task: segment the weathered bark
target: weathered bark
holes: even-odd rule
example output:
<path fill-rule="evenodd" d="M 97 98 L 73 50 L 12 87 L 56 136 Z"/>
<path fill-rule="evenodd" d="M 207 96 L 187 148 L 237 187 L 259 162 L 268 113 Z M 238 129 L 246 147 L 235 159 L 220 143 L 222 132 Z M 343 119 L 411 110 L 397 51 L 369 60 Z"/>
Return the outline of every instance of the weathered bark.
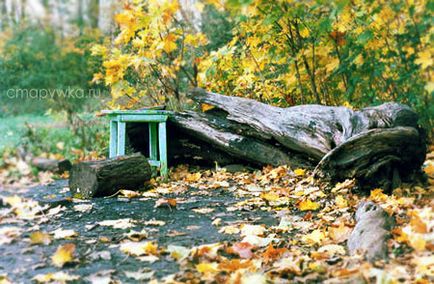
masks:
<path fill-rule="evenodd" d="M 79 163 L 73 166 L 70 173 L 69 186 L 73 195 L 80 198 L 87 198 L 112 195 L 121 189 L 126 189 L 137 190 L 144 187 L 144 183 L 151 178 L 151 168 L 146 158 L 139 153 L 128 156 L 122 156 L 111 159 L 99 161 L 91 161 Z"/>
<path fill-rule="evenodd" d="M 418 131 L 412 127 L 397 127 L 386 129 L 373 129 L 359 134 L 351 138 L 328 153 L 324 157 L 315 169 L 315 175 L 320 178 L 328 180 L 342 180 L 348 178 L 357 178 L 362 184 L 369 185 L 367 184 L 377 185 L 380 179 L 385 183 L 381 185 L 387 189 L 398 186 L 400 177 L 406 178 L 411 171 L 420 167 L 424 160 L 426 150 L 421 143 L 422 140 Z"/>
<path fill-rule="evenodd" d="M 216 153 L 237 163 L 242 162 L 260 165 L 270 164 L 275 165 L 289 164 L 294 167 L 316 167 L 315 176 L 338 181 L 348 178 L 357 178 L 363 183 L 371 182 L 375 184 L 382 180 L 392 180 L 398 185 L 401 178 L 406 178 L 419 169 L 425 157 L 425 143 L 423 135 L 417 125 L 418 115 L 407 106 L 396 103 L 389 103 L 356 111 L 348 108 L 317 105 L 304 105 L 285 108 L 274 107 L 250 99 L 220 95 L 195 88 L 191 93 L 191 98 L 195 101 L 211 105 L 215 107 L 207 112 L 192 112 L 174 113 L 169 120 L 169 156 L 176 155 L 182 158 L 185 153 L 203 157 L 203 149 L 211 149 L 205 160 L 214 158 L 212 154 Z M 185 148 L 179 147 L 179 141 L 187 138 L 190 147 Z M 132 138 L 133 147 L 138 144 Z M 147 133 L 142 133 L 143 138 Z"/>
<path fill-rule="evenodd" d="M 350 254 L 353 255 L 357 253 L 363 253 L 368 261 L 374 261 L 378 259 L 386 259 L 388 254 L 387 240 L 391 237 L 390 231 L 394 225 L 394 220 L 378 205 L 372 202 L 363 202 L 359 205 L 355 215 L 356 225 L 348 240 L 348 249 Z"/>
<path fill-rule="evenodd" d="M 45 171 L 49 171 L 58 173 L 62 173 L 71 169 L 72 165 L 70 161 L 65 159 L 66 160 L 57 160 L 53 159 L 41 158 L 37 157 L 39 158 L 33 158 L 31 162 L 33 166 L 40 170 Z"/>

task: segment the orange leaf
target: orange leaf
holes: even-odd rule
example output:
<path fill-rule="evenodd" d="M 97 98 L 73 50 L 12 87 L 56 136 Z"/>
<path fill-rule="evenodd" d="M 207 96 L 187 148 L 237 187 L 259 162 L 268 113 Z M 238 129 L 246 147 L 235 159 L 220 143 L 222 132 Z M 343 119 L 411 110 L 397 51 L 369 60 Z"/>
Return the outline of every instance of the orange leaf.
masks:
<path fill-rule="evenodd" d="M 266 250 L 263 254 L 264 262 L 267 263 L 268 263 L 277 259 L 281 257 L 284 253 L 288 251 L 288 249 L 286 248 L 274 248 L 272 244 L 270 243 Z"/>

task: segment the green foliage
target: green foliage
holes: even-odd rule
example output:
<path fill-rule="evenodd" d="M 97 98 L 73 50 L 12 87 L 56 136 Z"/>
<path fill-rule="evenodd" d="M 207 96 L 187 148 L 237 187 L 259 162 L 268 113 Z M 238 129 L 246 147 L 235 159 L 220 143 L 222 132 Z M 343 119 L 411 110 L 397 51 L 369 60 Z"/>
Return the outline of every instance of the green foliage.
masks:
<path fill-rule="evenodd" d="M 91 87 L 92 74 L 99 68 L 101 62 L 90 55 L 89 45 L 99 41 L 99 35 L 94 31 L 89 31 L 80 36 L 75 37 L 61 38 L 54 30 L 37 26 L 28 25 L 23 27 L 18 26 L 2 34 L 3 42 L 0 51 L 0 91 L 1 113 L 8 114 L 37 113 L 41 114 L 50 108 L 60 111 L 64 110 L 70 113 L 83 110 L 86 106 L 94 105 L 102 99 L 88 94 Z M 104 89 L 94 90 L 98 95 Z"/>

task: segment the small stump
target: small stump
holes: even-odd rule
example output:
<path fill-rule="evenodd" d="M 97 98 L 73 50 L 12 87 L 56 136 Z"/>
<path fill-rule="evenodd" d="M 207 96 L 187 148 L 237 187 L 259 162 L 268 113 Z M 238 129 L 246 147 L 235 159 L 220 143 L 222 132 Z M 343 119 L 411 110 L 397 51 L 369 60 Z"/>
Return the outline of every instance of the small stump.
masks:
<path fill-rule="evenodd" d="M 74 197 L 81 198 L 87 198 L 109 196 L 121 189 L 137 190 L 144 187 L 144 183 L 151 178 L 151 169 L 147 159 L 139 153 L 127 156 L 121 156 L 107 160 L 95 161 L 89 161 L 80 163 L 73 165 L 70 172 L 69 187 Z"/>

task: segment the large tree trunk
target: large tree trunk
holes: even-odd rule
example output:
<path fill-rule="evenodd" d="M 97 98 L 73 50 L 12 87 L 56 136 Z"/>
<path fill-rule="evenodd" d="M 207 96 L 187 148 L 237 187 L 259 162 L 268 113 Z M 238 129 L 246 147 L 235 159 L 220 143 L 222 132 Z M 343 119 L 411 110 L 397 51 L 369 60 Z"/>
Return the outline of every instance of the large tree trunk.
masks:
<path fill-rule="evenodd" d="M 377 184 L 381 181 L 388 180 L 398 181 L 419 170 L 425 156 L 425 143 L 423 135 L 417 126 L 418 115 L 407 106 L 395 103 L 389 103 L 356 111 L 343 107 L 334 107 L 318 105 L 304 105 L 285 108 L 274 107 L 250 99 L 220 95 L 195 88 L 190 97 L 195 101 L 215 107 L 207 112 L 192 112 L 174 113 L 169 120 L 169 156 L 185 157 L 185 154 L 197 156 L 212 163 L 213 155 L 203 156 L 203 148 L 212 149 L 208 154 L 223 153 L 230 160 L 259 165 L 271 164 L 276 165 L 288 164 L 293 167 L 316 167 L 315 176 L 337 181 L 356 177 L 362 183 Z M 179 147 L 179 141 L 187 139 L 190 147 L 185 148 Z M 131 138 L 133 148 L 137 146 L 134 137 Z M 142 133 L 140 137 L 146 137 L 146 133 Z"/>

